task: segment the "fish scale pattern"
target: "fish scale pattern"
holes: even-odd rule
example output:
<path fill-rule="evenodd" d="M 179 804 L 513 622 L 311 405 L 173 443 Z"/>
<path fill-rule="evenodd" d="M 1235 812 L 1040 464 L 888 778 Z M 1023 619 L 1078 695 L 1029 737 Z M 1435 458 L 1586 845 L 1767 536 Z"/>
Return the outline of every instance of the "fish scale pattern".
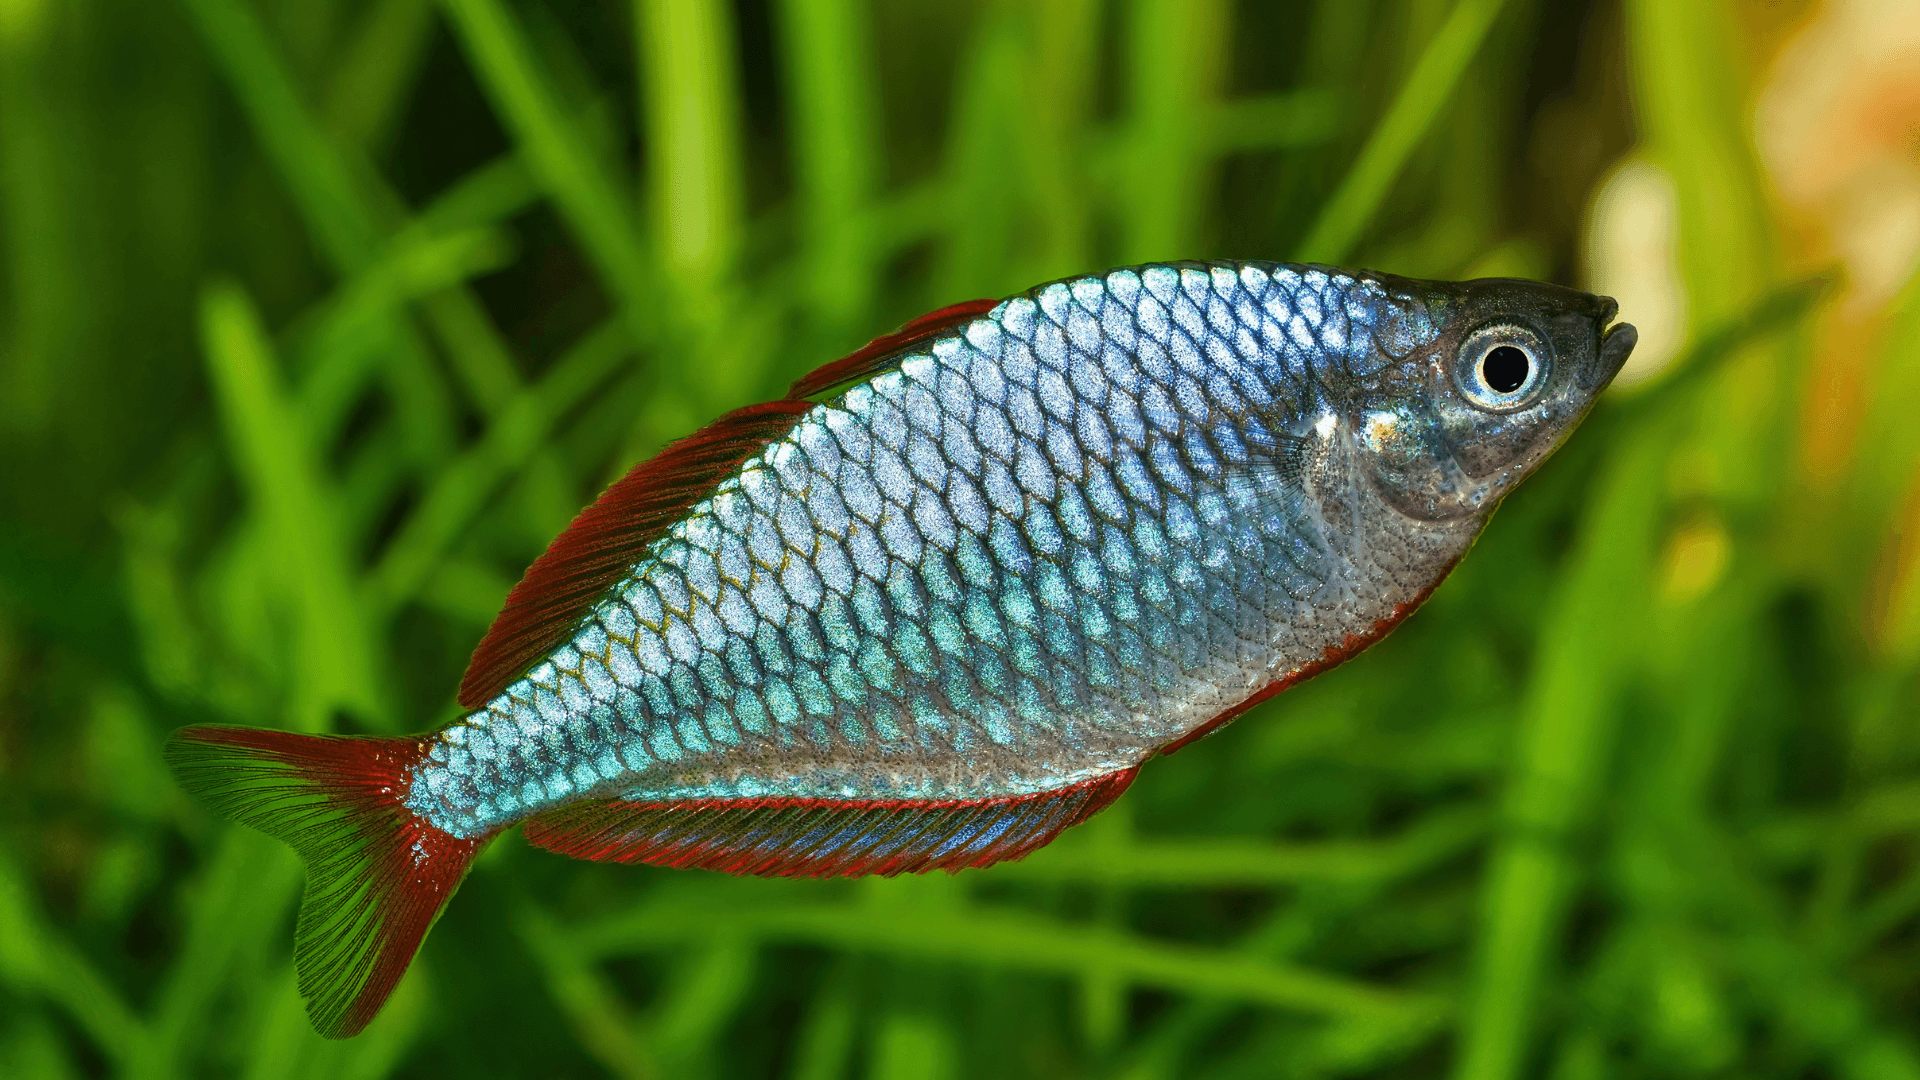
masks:
<path fill-rule="evenodd" d="M 810 410 L 664 534 L 558 650 L 481 709 L 436 735 L 410 789 L 409 807 L 456 836 L 472 836 L 589 795 L 640 800 L 723 799 L 970 800 L 1047 792 L 1134 765 L 1374 622 L 1402 598 L 1333 531 L 1307 489 L 1300 461 L 1326 433 L 1338 385 L 1378 360 L 1377 337 L 1428 333 L 1367 279 L 1312 268 L 1226 263 L 1135 268 L 1038 287 Z"/>

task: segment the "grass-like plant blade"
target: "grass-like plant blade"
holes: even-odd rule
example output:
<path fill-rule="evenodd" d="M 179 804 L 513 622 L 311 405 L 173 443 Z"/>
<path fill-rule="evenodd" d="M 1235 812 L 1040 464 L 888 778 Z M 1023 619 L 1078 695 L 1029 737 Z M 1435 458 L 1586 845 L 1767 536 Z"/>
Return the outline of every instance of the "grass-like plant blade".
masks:
<path fill-rule="evenodd" d="M 1221 155 L 1294 148 L 1324 143 L 1338 133 L 1342 116 L 1338 99 L 1325 89 L 1315 88 L 1286 93 L 1230 99 L 1217 105 L 1204 125 L 1204 137 L 1212 153 Z"/>
<path fill-rule="evenodd" d="M 669 968 L 665 991 L 646 1022 L 664 1076 L 717 1076 L 723 1035 L 745 996 L 753 989 L 758 963 L 758 943 L 750 938 L 722 932 L 685 950 Z"/>
<path fill-rule="evenodd" d="M 398 987 L 381 1014 L 361 1036 L 349 1041 L 325 1040 L 312 1030 L 290 966 L 263 978 L 250 1011 L 256 1025 L 241 1077 L 247 1080 L 378 1080 L 393 1073 L 416 1037 L 432 1002 L 426 988 L 431 976 L 430 966 L 423 957 Z"/>
<path fill-rule="evenodd" d="M 182 0 L 185 7 L 231 84 L 263 147 L 312 228 L 316 242 L 334 266 L 351 271 L 374 257 L 382 239 L 376 223 L 361 212 L 352 172 L 328 144 L 325 134 L 311 120 L 291 79 L 277 60 L 277 52 L 251 10 L 239 0 Z"/>
<path fill-rule="evenodd" d="M 516 912 L 515 929 L 521 942 L 539 965 L 550 996 L 566 1017 L 580 1045 L 615 1076 L 627 1080 L 652 1080 L 661 1075 L 651 1049 L 643 1044 L 636 1031 L 635 1021 L 623 1004 L 619 993 L 592 967 L 546 912 L 525 904 Z"/>
<path fill-rule="evenodd" d="M 731 5 L 715 0 L 633 0 L 640 106 L 647 152 L 646 196 L 653 208 L 653 234 L 663 269 L 698 318 L 708 314 L 713 292 L 731 272 L 743 232 L 738 107 L 734 85 L 738 68 Z"/>
<path fill-rule="evenodd" d="M 1567 849 L 1574 828 L 1586 818 L 1609 747 L 1613 718 L 1624 679 L 1620 632 L 1646 602 L 1666 449 L 1661 440 L 1643 432 L 1641 438 L 1618 449 L 1595 492 L 1572 568 L 1547 610 L 1535 674 L 1524 706 L 1506 802 L 1509 832 L 1494 849 L 1487 874 L 1473 1005 L 1463 1018 L 1462 1051 L 1454 1075 L 1464 1080 L 1499 1080 L 1520 1074 L 1543 969 L 1558 928 L 1575 866 Z"/>
<path fill-rule="evenodd" d="M 382 224 L 369 208 L 356 181 L 359 173 L 305 107 L 292 79 L 253 12 L 239 0 L 188 0 L 187 6 L 202 37 L 249 118 L 253 130 L 327 262 L 342 277 L 352 276 L 377 257 L 385 239 Z M 444 384 L 408 325 L 396 321 L 388 330 L 386 374 L 408 438 L 409 455 L 417 462 L 431 462 L 445 455 L 453 442 L 451 407 Z"/>
<path fill-rule="evenodd" d="M 1350 255 L 1387 194 L 1392 183 L 1442 111 L 1504 5 L 1504 0 L 1457 0 L 1443 25 L 1422 54 L 1384 116 L 1379 120 L 1336 192 L 1324 203 L 1295 256 L 1300 261 L 1338 263 Z"/>
<path fill-rule="evenodd" d="M 0 1039 L 0 1073 L 25 1080 L 73 1080 L 83 1075 L 56 1027 L 36 1009 L 30 1007 L 17 1010 L 9 1029 Z"/>
<path fill-rule="evenodd" d="M 988 10 L 972 29 L 956 81 L 953 122 L 948 130 L 943 160 L 948 203 L 942 222 L 942 265 L 937 276 L 943 299 L 998 294 L 1008 287 L 999 277 L 1012 262 L 1014 225 L 1020 208 L 1020 194 L 1000 179 L 1009 167 L 1018 168 L 1020 145 L 1015 132 L 1026 103 L 1017 92 L 1021 70 L 1018 17 L 1011 8 Z"/>
<path fill-rule="evenodd" d="M 125 1063 L 140 1051 L 146 1040 L 146 1029 L 109 980 L 102 976 L 45 917 L 31 893 L 31 884 L 18 868 L 10 852 L 0 848 L 0 980 L 22 997 L 40 997 L 58 1006 L 116 1063 Z"/>
<path fill-rule="evenodd" d="M 363 270 L 358 240 L 380 235 L 379 216 L 359 190 L 343 180 L 352 173 L 348 158 L 304 107 L 256 21 L 236 0 L 200 0 L 203 30 L 254 120 L 256 131 L 274 153 L 275 164 L 300 197 L 298 201 L 315 234 L 355 238 L 331 246 L 336 266 L 344 272 Z M 390 303 L 391 319 L 371 327 L 372 339 L 338 352 L 342 364 L 383 358 L 414 459 L 437 459 L 450 440 L 450 402 L 425 357 L 424 348 L 396 303 Z M 427 312 L 448 348 L 455 367 L 485 413 L 503 408 L 521 381 L 504 346 L 477 304 L 464 290 L 452 290 L 431 300 Z M 525 169 L 515 157 L 479 170 L 427 210 L 421 223 L 395 240 L 400 250 L 431 240 L 436 231 L 489 225 L 524 206 L 530 193 Z M 556 462 L 540 461 L 530 470 L 525 501 L 531 528 L 548 535 L 577 507 Z M 343 393 L 327 415 L 309 418 L 316 436 L 326 436 L 348 401 Z M 367 34 L 403 35 L 407 13 L 393 14 L 396 25 L 369 24 Z M 310 174 L 336 178 L 329 184 L 298 186 Z M 392 292 L 376 277 L 361 294 Z M 400 48 L 372 39 L 363 43 L 367 49 Z M 398 64 L 405 57 L 374 58 L 367 63 Z"/>
<path fill-rule="evenodd" d="M 624 326 L 609 323 L 592 333 L 565 356 L 535 386 L 522 392 L 501 414 L 479 443 L 442 471 L 367 578 L 369 600 L 379 610 L 390 611 L 418 591 L 436 561 L 503 480 L 530 459 L 545 442 L 558 419 L 604 381 L 629 354 L 630 347 Z"/>
<path fill-rule="evenodd" d="M 648 342 L 662 336 L 673 317 L 660 288 L 659 276 L 646 254 L 622 193 L 588 149 L 550 84 L 515 16 L 498 0 L 444 0 L 443 7 L 496 111 L 523 152 L 527 164 L 545 188 L 629 321 L 629 331 L 637 341 Z"/>
<path fill-rule="evenodd" d="M 1454 812 L 1436 811 L 1395 839 L 1379 842 L 1324 841 L 1310 844 L 1282 845 L 1229 840 L 1171 842 L 1133 839 L 1114 849 L 1104 848 L 1073 832 L 1027 859 L 997 868 L 995 878 L 1042 881 L 1081 881 L 1130 887 L 1239 888 L 1314 882 L 1358 885 L 1388 881 L 1412 874 L 1466 851 L 1487 836 L 1487 816 L 1476 810 Z"/>
<path fill-rule="evenodd" d="M 499 224 L 527 209 L 539 199 L 541 192 L 523 160 L 517 153 L 509 153 L 469 172 L 440 194 L 418 214 L 414 223 L 416 227 L 442 233 Z"/>
<path fill-rule="evenodd" d="M 1673 176 L 1679 205 L 1679 259 L 1696 325 L 1710 325 L 1739 313 L 1769 281 L 1775 261 L 1744 104 L 1733 92 L 1738 79 L 1737 23 L 1730 8 L 1722 4 L 1669 4 L 1654 0 L 1631 0 L 1626 6 L 1636 116 L 1652 154 Z"/>
<path fill-rule="evenodd" d="M 874 1080 L 959 1080 L 960 1056 L 952 1032 L 941 1017 L 923 1012 L 896 1008 L 882 1019 L 873 1042 L 868 1074 Z"/>
<path fill-rule="evenodd" d="M 813 996 L 797 1037 L 793 1066 L 789 1075 L 792 1080 L 842 1080 L 846 1075 L 856 1036 L 857 1006 L 849 981 L 851 965 L 843 961 L 829 979 L 823 990 Z"/>
<path fill-rule="evenodd" d="M 455 286 L 424 297 L 422 308 L 429 326 L 438 338 L 471 399 L 490 420 L 497 420 L 524 388 L 520 370 L 483 305 L 469 288 Z M 425 208 L 409 229 L 432 233 L 495 225 L 529 207 L 540 195 L 520 156 L 514 153 L 473 171 Z M 562 528 L 579 508 L 579 494 L 558 457 L 541 452 L 530 461 L 521 479 L 518 503 L 529 549 L 536 550 Z"/>
<path fill-rule="evenodd" d="M 308 731 L 325 730 L 335 708 L 345 708 L 372 722 L 392 723 L 371 625 L 359 609 L 347 554 L 338 532 L 339 516 L 332 491 L 324 481 L 304 422 L 283 388 L 272 350 L 253 304 L 238 286 L 220 281 L 208 287 L 201 302 L 201 327 L 208 369 L 234 464 L 271 548 L 277 584 L 294 615 L 296 630 L 290 646 L 294 677 L 289 726 Z"/>
<path fill-rule="evenodd" d="M 1023 152 L 1031 167 L 1031 197 L 1040 219 L 1042 240 L 1032 277 L 1043 280 L 1078 272 L 1091 258 L 1094 222 L 1101 205 L 1088 195 L 1094 189 L 1088 164 L 1093 142 L 1092 122 L 1100 84 L 1101 21 L 1107 7 L 1099 0 L 1048 0 L 1028 6 L 1027 58 L 1024 84 L 1040 107 L 1022 110 Z"/>
<path fill-rule="evenodd" d="M 1437 1023 L 1445 1013 L 1445 1003 L 1429 997 L 1383 990 L 1365 983 L 1296 966 L 1264 962 L 1235 953 L 1160 942 L 1129 933 L 1089 929 L 1007 911 L 957 913 L 908 908 L 889 911 L 887 919 L 874 918 L 862 908 L 796 904 L 771 904 L 741 908 L 644 906 L 623 917 L 579 928 L 576 939 L 588 954 L 602 956 L 658 948 L 683 940 L 690 933 L 740 932 L 764 939 L 818 944 L 842 949 L 1062 975 L 1077 975 L 1094 962 L 1105 963 L 1131 983 L 1201 996 L 1227 998 L 1319 1015 L 1379 1016 Z"/>
<path fill-rule="evenodd" d="M 1202 193 L 1213 169 L 1215 149 L 1207 126 L 1194 118 L 1210 116 L 1222 92 L 1230 28 L 1230 9 L 1222 0 L 1132 0 L 1127 6 L 1128 161 L 1121 198 L 1126 235 L 1122 247 L 1127 262 L 1180 258 L 1197 240 Z"/>
<path fill-rule="evenodd" d="M 866 215 L 879 172 L 874 62 L 862 8 L 851 0 L 781 0 L 775 6 L 791 105 L 796 181 L 806 248 L 798 261 L 805 268 L 801 276 L 813 319 L 835 328 L 851 324 L 866 312 L 873 299 L 875 257 Z"/>
<path fill-rule="evenodd" d="M 1920 399 L 1920 273 L 1914 275 L 1890 309 L 1879 368 L 1863 389 L 1866 400 L 1853 467 L 1842 490 L 1852 527 L 1848 546 L 1853 549 L 1838 576 L 1864 595 L 1863 621 L 1870 627 L 1869 642 L 1889 684 L 1920 666 L 1920 573 L 1886 571 L 1900 565 L 1886 548 L 1888 531 L 1909 532 L 1897 522 L 1920 508 L 1916 500 L 1916 466 L 1920 464 L 1920 427 L 1912 422 L 1910 403 Z M 1915 565 L 1910 554 L 1904 563 Z"/>
<path fill-rule="evenodd" d="M 494 229 L 470 229 L 443 235 L 417 231 L 401 234 L 380 257 L 346 283 L 330 302 L 326 311 L 304 335 L 299 350 L 311 357 L 298 392 L 298 410 L 312 431 L 334 433 L 371 376 L 379 371 L 383 347 L 391 346 L 394 321 L 403 317 L 405 304 L 503 265 L 512 255 L 507 236 Z"/>
<path fill-rule="evenodd" d="M 206 865 L 181 950 L 152 1004 L 149 1035 L 127 1073 L 142 1080 L 172 1076 L 208 1030 L 209 1013 L 217 995 L 244 957 L 279 929 L 298 888 L 300 873 L 292 854 L 267 837 L 238 826 L 220 826 L 213 856 Z"/>
<path fill-rule="evenodd" d="M 328 128 L 351 145 L 368 151 L 387 143 L 407 100 L 407 93 L 426 56 L 436 19 L 432 0 L 374 0 L 360 15 L 329 81 L 324 114 Z"/>

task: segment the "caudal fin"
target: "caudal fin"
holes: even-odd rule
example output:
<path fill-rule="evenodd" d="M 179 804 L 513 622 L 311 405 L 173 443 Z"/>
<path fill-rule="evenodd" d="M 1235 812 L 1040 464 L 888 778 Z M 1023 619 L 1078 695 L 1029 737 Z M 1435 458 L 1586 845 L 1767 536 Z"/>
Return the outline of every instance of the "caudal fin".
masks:
<path fill-rule="evenodd" d="M 325 736 L 221 726 L 196 726 L 175 732 L 164 754 L 182 785 L 217 811 L 290 844 L 306 864 L 306 886 L 298 918 L 294 959 L 298 984 L 316 1031 L 331 1039 L 358 1034 L 378 1012 L 410 964 L 422 940 L 490 836 L 464 840 L 433 826 L 404 807 L 411 771 L 425 753 L 420 739 Z"/>

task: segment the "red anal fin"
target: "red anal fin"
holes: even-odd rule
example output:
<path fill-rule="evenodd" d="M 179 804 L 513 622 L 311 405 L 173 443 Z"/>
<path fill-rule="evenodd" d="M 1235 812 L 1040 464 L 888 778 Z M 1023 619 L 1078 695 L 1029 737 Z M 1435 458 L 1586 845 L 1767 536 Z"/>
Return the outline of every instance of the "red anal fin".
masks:
<path fill-rule="evenodd" d="M 676 803 L 611 801 L 581 803 L 538 816 L 526 823 L 525 835 L 530 844 L 586 860 L 704 869 L 743 875 L 829 877 L 963 869 L 1023 857 L 1111 803 L 1133 781 L 1137 766 L 1051 792 L 984 801 L 839 801 L 804 799 L 706 800 Z"/>
<path fill-rule="evenodd" d="M 818 368 L 794 382 L 787 395 L 790 400 L 812 398 L 837 386 L 863 379 L 889 366 L 896 356 L 926 344 L 992 310 L 1001 301 L 989 299 L 978 299 L 952 305 L 921 316 L 907 323 L 897 332 L 876 338 L 851 355 Z"/>
<path fill-rule="evenodd" d="M 306 885 L 298 917 L 294 958 L 298 986 L 316 1031 L 330 1039 L 354 1036 L 375 1016 L 403 975 L 429 929 L 492 834 L 463 840 L 433 826 L 404 807 L 412 771 L 425 753 L 422 739 L 320 736 L 233 727 L 205 726 L 181 729 L 169 740 L 164 754 L 181 784 L 217 811 L 290 844 L 305 863 Z"/>
<path fill-rule="evenodd" d="M 717 484 L 748 458 L 788 432 L 813 403 L 796 400 L 777 400 L 732 411 L 640 464 L 588 506 L 528 569 L 472 656 L 457 698 L 466 709 L 481 707 L 564 642 L 588 610 L 639 559 L 645 548 L 691 507 L 710 495 Z"/>
<path fill-rule="evenodd" d="M 1434 582 L 1413 599 L 1396 606 L 1387 616 L 1364 633 L 1350 635 L 1340 644 L 1326 648 L 1320 658 L 1269 684 L 1182 737 L 1160 749 L 1159 756 L 1169 755 L 1216 732 L 1244 713 L 1293 686 L 1308 680 L 1347 661 L 1386 636 L 1424 603 L 1447 577 L 1458 560 L 1443 569 Z"/>

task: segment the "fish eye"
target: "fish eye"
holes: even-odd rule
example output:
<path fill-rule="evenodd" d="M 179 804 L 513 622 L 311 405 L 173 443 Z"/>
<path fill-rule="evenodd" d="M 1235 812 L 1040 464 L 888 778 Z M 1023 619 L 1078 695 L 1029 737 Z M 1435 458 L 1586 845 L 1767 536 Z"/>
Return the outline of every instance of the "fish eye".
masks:
<path fill-rule="evenodd" d="M 1496 325 L 1482 328 L 1471 334 L 1461 348 L 1456 366 L 1456 380 L 1464 396 L 1477 407 L 1491 412 L 1510 412 L 1530 404 L 1544 387 L 1549 367 L 1547 346 L 1540 336 L 1522 326 Z"/>

